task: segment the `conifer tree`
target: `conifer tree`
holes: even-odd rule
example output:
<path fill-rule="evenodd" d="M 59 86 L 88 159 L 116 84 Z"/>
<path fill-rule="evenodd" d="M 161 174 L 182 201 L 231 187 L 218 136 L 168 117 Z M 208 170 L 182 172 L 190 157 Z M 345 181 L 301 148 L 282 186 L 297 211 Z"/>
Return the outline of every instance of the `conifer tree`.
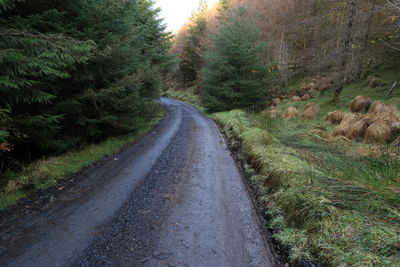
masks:
<path fill-rule="evenodd" d="M 197 11 L 192 16 L 190 20 L 191 24 L 189 28 L 189 33 L 184 43 L 184 45 L 180 60 L 180 68 L 183 78 L 183 80 L 187 85 L 196 81 L 198 77 L 198 73 L 203 65 L 203 58 L 205 50 L 205 42 L 207 35 L 207 15 L 208 7 L 206 1 L 202 0 L 199 3 L 199 7 Z"/>
<path fill-rule="evenodd" d="M 220 111 L 238 108 L 244 108 L 251 107 L 262 101 L 263 96 L 266 90 L 266 81 L 267 67 L 263 60 L 263 55 L 265 47 L 265 43 L 259 41 L 259 37 L 258 30 L 254 23 L 248 15 L 247 10 L 243 7 L 239 7 L 223 22 L 219 35 L 214 37 L 214 41 L 215 47 L 208 52 L 206 58 L 206 65 L 202 71 L 200 87 L 203 93 L 203 102 L 206 108 L 211 111 Z"/>
<path fill-rule="evenodd" d="M 18 1 L 0 0 L 0 143 L 10 143 L 13 149 L 11 157 L 20 158 L 27 154 L 33 157 L 40 157 L 49 153 L 58 153 L 72 147 L 100 141 L 109 136 L 131 132 L 143 126 L 144 122 L 151 116 L 154 109 L 153 97 L 157 97 L 161 82 L 161 74 L 169 61 L 168 51 L 170 44 L 170 38 L 158 16 L 159 10 L 154 8 L 151 0 L 120 1 L 110 0 L 89 1 L 77 0 L 62 1 L 42 0 Z"/>

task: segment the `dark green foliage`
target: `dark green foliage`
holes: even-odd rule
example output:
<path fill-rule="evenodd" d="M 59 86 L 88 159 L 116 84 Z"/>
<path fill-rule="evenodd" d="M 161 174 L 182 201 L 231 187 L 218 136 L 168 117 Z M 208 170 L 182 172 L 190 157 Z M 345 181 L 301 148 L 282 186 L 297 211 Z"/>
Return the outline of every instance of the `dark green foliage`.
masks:
<path fill-rule="evenodd" d="M 248 16 L 246 9 L 241 7 L 234 11 L 221 26 L 220 34 L 214 38 L 215 48 L 209 51 L 206 57 L 206 65 L 202 72 L 202 81 L 200 85 L 203 92 L 203 102 L 206 108 L 211 111 L 220 111 L 241 108 L 253 107 L 262 101 L 266 88 L 267 67 L 264 63 L 262 58 L 265 46 L 265 43 L 259 41 L 258 30 L 254 23 Z"/>
<path fill-rule="evenodd" d="M 43 0 L 15 1 L 0 0 L 0 9 L 2 16 L 0 20 L 0 143 L 10 143 L 13 147 L 13 157 L 30 156 L 37 157 L 44 154 L 61 152 L 71 147 L 99 141 L 112 135 L 127 133 L 140 128 L 151 115 L 152 99 L 157 97 L 161 82 L 161 74 L 169 59 L 167 53 L 170 44 L 169 35 L 164 32 L 164 27 L 158 17 L 158 10 L 154 10 L 150 0 L 130 0 L 126 1 L 104 0 L 82 0 L 60 1 Z"/>
<path fill-rule="evenodd" d="M 183 50 L 180 56 L 180 70 L 182 74 L 184 83 L 190 84 L 196 81 L 198 77 L 198 73 L 203 66 L 203 59 L 205 48 L 205 42 L 207 35 L 207 21 L 206 19 L 207 5 L 204 1 L 200 1 L 199 10 L 192 16 L 189 28 L 189 32 L 184 44 Z"/>

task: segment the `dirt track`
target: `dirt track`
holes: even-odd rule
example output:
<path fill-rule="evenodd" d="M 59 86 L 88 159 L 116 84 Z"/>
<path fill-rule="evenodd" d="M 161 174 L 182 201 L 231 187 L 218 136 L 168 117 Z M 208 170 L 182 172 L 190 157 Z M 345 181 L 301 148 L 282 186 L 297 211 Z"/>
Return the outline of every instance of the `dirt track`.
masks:
<path fill-rule="evenodd" d="M 162 123 L 139 141 L 129 146 L 116 156 L 107 160 L 83 173 L 76 183 L 50 197 L 52 201 L 40 208 L 21 210 L 17 218 L 4 217 L 0 224 L 0 265 L 7 266 L 274 266 L 275 261 L 259 227 L 257 217 L 236 165 L 215 123 L 202 115 L 190 105 L 167 99 L 161 99 L 167 110 L 166 116 Z"/>

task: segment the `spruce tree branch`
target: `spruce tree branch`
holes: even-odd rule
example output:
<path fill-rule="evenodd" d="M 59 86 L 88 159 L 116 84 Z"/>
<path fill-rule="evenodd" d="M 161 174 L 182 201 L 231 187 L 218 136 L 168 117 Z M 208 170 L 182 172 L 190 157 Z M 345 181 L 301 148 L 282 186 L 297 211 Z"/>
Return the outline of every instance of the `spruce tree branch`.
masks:
<path fill-rule="evenodd" d="M 51 34 L 47 35 L 41 34 L 33 34 L 29 32 L 23 31 L 12 30 L 8 30 L 6 31 L 0 32 L 0 36 L 7 37 L 7 36 L 16 37 L 24 37 L 35 38 L 45 40 L 62 40 L 79 41 L 75 39 L 64 35 Z"/>

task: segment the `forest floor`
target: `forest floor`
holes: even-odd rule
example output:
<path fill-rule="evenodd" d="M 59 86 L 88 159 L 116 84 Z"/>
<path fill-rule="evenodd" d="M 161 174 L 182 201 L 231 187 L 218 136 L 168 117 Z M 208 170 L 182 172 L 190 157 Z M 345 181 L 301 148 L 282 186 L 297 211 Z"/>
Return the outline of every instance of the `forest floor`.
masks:
<path fill-rule="evenodd" d="M 74 177 L 75 182 L 60 190 L 51 191 L 40 199 L 28 200 L 21 205 L 1 211 L 0 236 L 0 266 L 7 266 L 276 266 L 275 257 L 261 229 L 259 220 L 239 170 L 216 124 L 192 106 L 177 101 L 162 99 L 167 111 L 162 122 L 150 133 L 112 157 Z"/>

